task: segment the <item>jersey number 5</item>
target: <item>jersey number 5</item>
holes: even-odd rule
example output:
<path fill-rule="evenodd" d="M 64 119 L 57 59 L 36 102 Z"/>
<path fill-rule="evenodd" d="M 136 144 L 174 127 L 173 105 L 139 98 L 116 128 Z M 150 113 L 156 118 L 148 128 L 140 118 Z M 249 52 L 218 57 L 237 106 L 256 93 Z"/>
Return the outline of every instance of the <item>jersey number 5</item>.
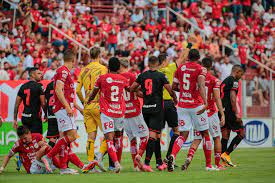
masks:
<path fill-rule="evenodd" d="M 183 77 L 183 89 L 185 90 L 189 90 L 190 88 L 190 84 L 189 77 L 190 79 L 190 74 L 186 74 L 186 72 Z"/>
<path fill-rule="evenodd" d="M 111 101 L 116 102 L 119 100 L 118 95 L 119 94 L 119 90 L 118 86 L 112 86 L 111 89 Z"/>
<path fill-rule="evenodd" d="M 25 88 L 24 93 L 26 96 L 26 105 L 29 106 L 30 104 L 30 89 L 26 89 Z"/>
<path fill-rule="evenodd" d="M 145 82 L 146 95 L 148 95 L 152 94 L 152 79 L 146 79 Z"/>

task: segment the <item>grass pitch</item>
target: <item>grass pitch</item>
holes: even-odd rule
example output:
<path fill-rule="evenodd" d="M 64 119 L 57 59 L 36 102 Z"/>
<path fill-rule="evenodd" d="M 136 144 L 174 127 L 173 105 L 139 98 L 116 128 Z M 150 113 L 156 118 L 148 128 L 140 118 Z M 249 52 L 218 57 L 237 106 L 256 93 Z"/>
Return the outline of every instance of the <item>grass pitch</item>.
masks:
<path fill-rule="evenodd" d="M 213 172 L 205 172 L 205 163 L 203 151 L 199 150 L 196 154 L 187 172 L 182 172 L 178 167 L 174 172 L 170 173 L 166 171 L 164 172 L 159 172 L 156 168 L 154 173 L 137 172 L 133 172 L 131 155 L 128 153 L 123 153 L 122 162 L 123 169 L 120 174 L 115 174 L 110 172 L 98 174 L 63 175 L 57 173 L 49 175 L 27 175 L 24 170 L 18 173 L 15 169 L 15 164 L 12 160 L 2 174 L 0 174 L 0 183 L 42 183 L 46 182 L 69 183 L 83 183 L 81 182 L 94 183 L 108 182 L 115 183 L 126 183 L 136 182 L 140 183 L 144 182 L 157 183 L 161 182 L 170 183 L 188 182 L 211 183 L 220 182 L 218 183 L 231 182 L 237 183 L 250 182 L 248 183 L 257 182 L 262 182 L 264 183 L 275 182 L 275 148 L 267 148 L 263 149 L 237 149 L 232 155 L 232 161 L 238 165 L 236 168 L 229 168 L 225 171 Z M 184 153 L 180 153 L 177 159 L 177 164 L 180 165 L 184 162 L 187 150 L 184 150 Z M 86 163 L 86 155 L 80 154 L 81 159 Z M 151 162 L 152 167 L 155 167 L 155 161 Z M 2 164 L 3 157 L 0 157 L 0 164 Z M 107 167 L 107 159 L 105 159 L 105 167 Z M 76 167 L 70 165 L 71 169 Z"/>

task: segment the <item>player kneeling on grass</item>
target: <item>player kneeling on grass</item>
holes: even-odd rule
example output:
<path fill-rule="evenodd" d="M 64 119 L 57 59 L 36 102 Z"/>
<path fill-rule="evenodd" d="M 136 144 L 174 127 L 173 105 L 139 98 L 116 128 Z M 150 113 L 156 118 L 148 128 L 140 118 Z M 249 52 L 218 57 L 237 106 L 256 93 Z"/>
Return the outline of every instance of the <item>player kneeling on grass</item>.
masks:
<path fill-rule="evenodd" d="M 120 172 L 121 168 L 118 157 L 121 157 L 121 150 L 116 153 L 116 149 L 114 145 L 114 137 L 116 131 L 116 138 L 119 134 L 122 138 L 123 123 L 125 112 L 125 102 L 123 96 L 123 92 L 126 87 L 128 87 L 128 83 L 127 79 L 118 73 L 120 68 L 120 63 L 117 57 L 110 58 L 108 67 L 109 69 L 109 73 L 104 75 L 99 76 L 94 88 L 93 92 L 91 94 L 87 103 L 90 104 L 100 90 L 100 113 L 101 111 L 100 117 L 101 119 L 103 132 L 105 136 L 107 143 L 108 150 L 107 151 L 115 165 L 115 172 L 118 173 Z"/>
<path fill-rule="evenodd" d="M 140 102 L 137 95 L 137 92 L 129 92 L 125 90 L 124 91 L 124 97 L 126 105 L 124 124 L 125 131 L 130 141 L 130 150 L 132 157 L 134 165 L 134 170 L 138 171 L 142 170 L 142 165 L 139 163 L 142 156 L 146 149 L 146 148 L 149 132 L 148 128 L 141 113 L 140 106 Z M 120 62 L 121 63 L 121 67 L 120 71 L 121 75 L 128 79 L 130 86 L 136 80 L 136 76 L 132 73 L 128 72 L 129 62 L 127 59 L 121 59 Z M 137 150 L 137 141 L 136 137 L 140 137 L 140 143 L 139 150 Z"/>
<path fill-rule="evenodd" d="M 212 66 L 212 59 L 210 58 L 203 58 L 202 63 L 203 67 L 207 68 L 206 80 L 205 82 L 208 105 L 207 111 L 208 115 L 209 127 L 209 131 L 214 141 L 214 150 L 215 164 L 217 169 L 220 170 L 224 170 L 224 168 L 220 165 L 221 151 L 221 145 L 220 136 L 221 130 L 220 123 L 222 127 L 224 124 L 225 119 L 224 115 L 223 108 L 220 96 L 220 81 L 216 78 L 210 73 L 210 70 Z M 202 137 L 199 131 L 194 131 L 194 140 L 191 145 L 188 153 L 187 158 L 183 166 L 182 167 L 183 170 L 187 170 L 187 169 L 193 158 L 194 154 L 202 140 Z M 221 115 L 221 120 L 219 120 L 218 113 L 215 104 L 215 102 L 217 106 Z"/>

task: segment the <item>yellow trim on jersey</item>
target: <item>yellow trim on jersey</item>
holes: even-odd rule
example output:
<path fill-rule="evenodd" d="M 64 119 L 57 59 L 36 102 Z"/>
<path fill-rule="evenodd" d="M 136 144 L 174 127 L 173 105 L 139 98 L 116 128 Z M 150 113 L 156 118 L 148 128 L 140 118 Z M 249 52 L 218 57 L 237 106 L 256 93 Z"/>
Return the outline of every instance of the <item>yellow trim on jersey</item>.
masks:
<path fill-rule="evenodd" d="M 177 67 L 176 63 L 172 63 L 170 64 L 166 67 L 159 69 L 159 71 L 165 74 L 168 79 L 169 83 L 172 84 L 175 71 L 176 71 Z M 163 99 L 166 100 L 171 100 L 172 98 L 166 89 L 164 87 L 163 94 Z"/>

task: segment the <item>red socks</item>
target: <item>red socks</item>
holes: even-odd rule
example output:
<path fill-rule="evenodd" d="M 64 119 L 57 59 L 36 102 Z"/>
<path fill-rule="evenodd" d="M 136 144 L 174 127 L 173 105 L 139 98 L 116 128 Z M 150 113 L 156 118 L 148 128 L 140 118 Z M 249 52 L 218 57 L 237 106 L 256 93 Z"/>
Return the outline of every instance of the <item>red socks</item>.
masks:
<path fill-rule="evenodd" d="M 114 146 L 114 142 L 109 140 L 106 140 L 107 144 L 107 150 L 109 155 L 114 163 L 118 162 L 118 160 L 115 147 Z"/>
<path fill-rule="evenodd" d="M 59 154 L 60 169 L 64 169 L 68 168 L 68 147 L 65 147 L 64 149 L 63 147 Z"/>
<path fill-rule="evenodd" d="M 84 164 L 78 157 L 71 149 L 67 150 L 69 151 L 68 154 L 69 161 L 75 165 L 79 168 L 82 169 L 84 166 Z"/>
<path fill-rule="evenodd" d="M 148 138 L 146 137 L 141 137 L 140 140 L 140 144 L 138 154 L 142 157 L 145 151 L 147 146 Z"/>
<path fill-rule="evenodd" d="M 136 163 L 135 158 L 137 154 L 137 142 L 135 138 L 131 140 L 130 145 L 130 150 L 132 158 L 134 165 L 135 168 L 137 165 L 137 161 Z"/>
<path fill-rule="evenodd" d="M 184 137 L 180 136 L 175 140 L 175 143 L 174 143 L 171 155 L 175 156 L 174 157 L 175 159 L 177 155 L 185 141 Z"/>
<path fill-rule="evenodd" d="M 47 154 L 48 158 L 52 158 L 53 157 L 62 151 L 62 149 L 65 149 L 68 145 L 69 143 L 70 145 L 70 141 L 68 137 L 66 136 L 65 136 L 60 139 L 58 141 L 51 151 Z"/>
<path fill-rule="evenodd" d="M 194 155 L 196 151 L 196 149 L 191 147 L 188 152 L 187 159 L 188 157 L 191 161 L 192 160 Z"/>
<path fill-rule="evenodd" d="M 221 152 L 214 152 L 215 164 L 216 166 L 220 166 Z"/>
<path fill-rule="evenodd" d="M 212 148 L 212 144 L 210 140 L 210 138 L 211 137 L 207 136 L 203 138 L 203 148 L 206 160 L 206 164 L 207 168 L 209 166 L 211 166 L 211 156 Z"/>
<path fill-rule="evenodd" d="M 113 140 L 115 140 L 115 145 L 117 157 L 119 162 L 121 161 L 121 159 L 123 148 L 123 136 L 119 136 L 121 137 L 117 137 Z"/>

